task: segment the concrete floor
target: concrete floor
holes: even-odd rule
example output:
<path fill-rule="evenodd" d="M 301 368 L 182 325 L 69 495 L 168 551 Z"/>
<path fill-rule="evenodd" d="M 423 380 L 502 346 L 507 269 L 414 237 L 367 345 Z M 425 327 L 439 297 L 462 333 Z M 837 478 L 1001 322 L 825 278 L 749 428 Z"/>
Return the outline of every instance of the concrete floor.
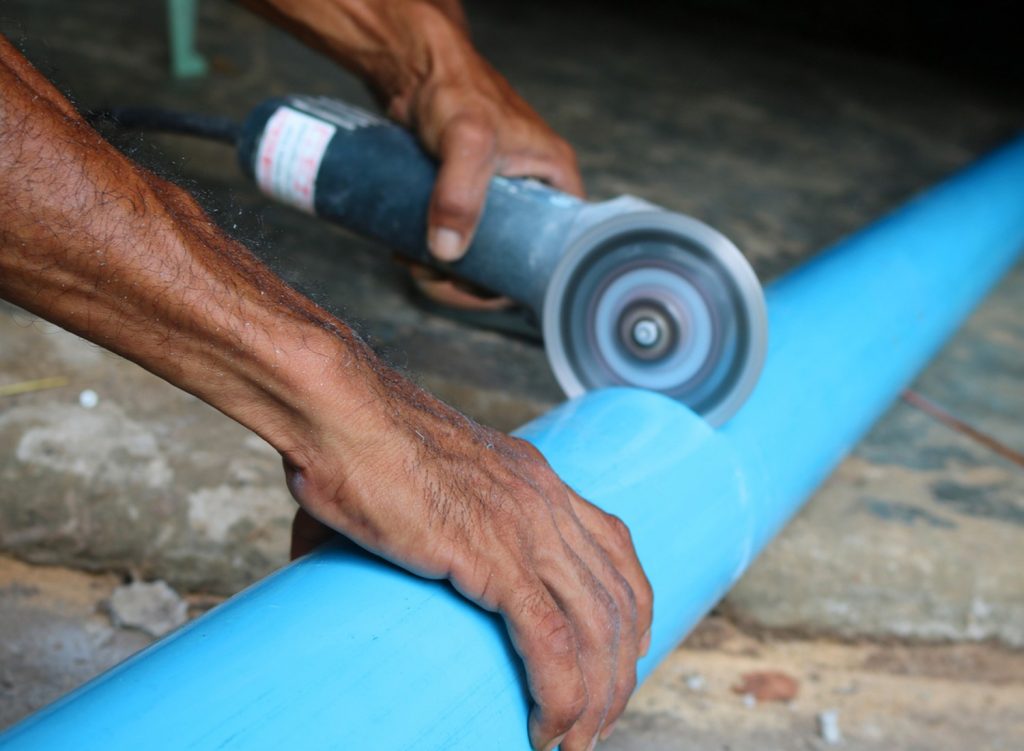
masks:
<path fill-rule="evenodd" d="M 674 656 L 637 698 L 610 749 L 816 747 L 813 714 L 834 703 L 854 721 L 846 734 L 851 748 L 1020 747 L 1022 672 L 992 672 L 991 665 L 1015 665 L 1024 629 L 1024 474 L 1021 467 L 906 404 L 898 404 L 723 603 L 728 640 Z M 584 27 L 569 8 L 492 1 L 472 7 L 478 44 L 577 149 L 591 195 L 601 198 L 628 191 L 706 220 L 735 238 L 767 280 L 1007 138 L 1024 123 L 1019 97 L 909 65 L 696 19 L 674 28 L 639 15 L 592 9 Z M 291 509 L 274 451 L 217 413 L 133 366 L 0 304 L 0 385 L 47 376 L 67 377 L 68 387 L 0 399 L 0 550 L 32 563 L 116 573 L 96 578 L 61 568 L 56 575 L 99 590 L 75 603 L 24 593 L 43 585 L 50 569 L 10 565 L 0 593 L 0 664 L 2 725 L 142 644 L 92 611 L 122 575 L 162 579 L 186 593 L 231 593 L 282 563 Z M 432 316 L 409 303 L 403 275 L 379 248 L 279 206 L 270 206 L 240 178 L 229 149 L 182 138 L 134 135 L 118 139 L 126 149 L 157 170 L 195 188 L 224 226 L 246 240 L 286 278 L 356 324 L 388 357 L 452 403 L 496 427 L 512 428 L 560 399 L 539 347 Z M 0 26 L 83 107 L 107 104 L 158 104 L 238 116 L 264 96 L 292 91 L 333 94 L 368 104 L 358 82 L 230 4 L 203 3 L 200 41 L 215 71 L 201 82 L 168 81 L 160 2 L 6 0 Z M 1024 451 L 1024 314 L 1024 269 L 1018 268 L 912 388 L 1019 452 Z M 728 689 L 739 671 L 781 666 L 801 677 L 802 697 L 794 706 L 745 707 Z M 83 619 L 75 653 L 31 641 L 49 617 L 60 631 Z M 713 677 L 700 697 L 678 679 L 689 670 Z M 95 409 L 78 406 L 77 394 L 87 387 L 100 395 Z M 960 646 L 880 646 L 895 638 L 915 644 L 953 641 Z M 955 676 L 932 669 L 943 661 L 960 666 Z M 847 679 L 871 690 L 839 692 Z"/>

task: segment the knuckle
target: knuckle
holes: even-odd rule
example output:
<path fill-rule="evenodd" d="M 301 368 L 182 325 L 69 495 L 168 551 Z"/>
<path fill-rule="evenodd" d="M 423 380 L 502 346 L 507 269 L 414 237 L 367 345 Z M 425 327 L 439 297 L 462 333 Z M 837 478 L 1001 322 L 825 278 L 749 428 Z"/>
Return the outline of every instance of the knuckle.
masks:
<path fill-rule="evenodd" d="M 561 169 L 568 173 L 575 173 L 578 169 L 578 163 L 575 150 L 565 141 L 560 139 L 556 144 L 553 158 Z"/>
<path fill-rule="evenodd" d="M 560 136 L 556 135 L 553 140 L 554 148 L 558 156 L 568 163 L 575 164 L 576 160 L 576 154 L 575 150 L 568 141 Z"/>
<path fill-rule="evenodd" d="M 480 152 L 487 152 L 492 151 L 495 145 L 497 136 L 495 128 L 488 122 L 482 118 L 474 116 L 463 116 L 455 119 L 450 126 L 450 136 L 458 148 Z"/>
<path fill-rule="evenodd" d="M 560 731 L 565 731 L 572 727 L 583 715 L 588 705 L 588 694 L 584 681 L 580 679 L 572 683 L 566 696 L 557 707 L 553 707 L 553 718 L 555 723 L 560 726 Z"/>
<path fill-rule="evenodd" d="M 539 616 L 536 623 L 537 634 L 551 658 L 561 660 L 568 658 L 575 659 L 577 652 L 577 642 L 574 628 L 568 618 L 557 608 L 552 607 Z"/>
<path fill-rule="evenodd" d="M 472 219 L 477 209 L 477 205 L 472 196 L 460 186 L 439 188 L 434 199 L 434 211 L 439 213 L 446 219 L 448 224 L 454 223 L 460 225 L 467 223 Z"/>
<path fill-rule="evenodd" d="M 569 143 L 558 137 L 547 152 L 546 158 L 551 168 L 560 179 L 567 180 L 571 177 L 578 175 L 579 169 L 577 153 Z"/>
<path fill-rule="evenodd" d="M 630 586 L 635 598 L 636 605 L 639 611 L 649 614 L 653 608 L 654 594 L 651 583 L 641 569 L 640 575 L 634 583 Z"/>
<path fill-rule="evenodd" d="M 641 577 L 641 591 L 637 593 L 638 607 L 642 608 L 644 611 L 649 612 L 653 609 L 654 595 L 653 589 L 648 578 L 645 575 Z"/>
<path fill-rule="evenodd" d="M 631 532 L 625 522 L 617 516 L 613 515 L 607 515 L 607 521 L 614 539 L 619 546 L 632 550 L 633 544 Z"/>

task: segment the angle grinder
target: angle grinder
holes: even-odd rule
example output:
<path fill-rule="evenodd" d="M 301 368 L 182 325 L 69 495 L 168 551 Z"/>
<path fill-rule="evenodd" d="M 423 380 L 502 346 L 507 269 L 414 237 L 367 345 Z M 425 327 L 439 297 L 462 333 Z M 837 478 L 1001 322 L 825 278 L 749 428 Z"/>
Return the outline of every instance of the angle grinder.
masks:
<path fill-rule="evenodd" d="M 728 238 L 704 223 L 628 195 L 601 202 L 586 202 L 529 179 L 492 178 L 476 235 L 464 258 L 448 265 L 433 259 L 426 246 L 427 210 L 438 166 L 408 131 L 374 114 L 326 97 L 290 96 L 269 99 L 256 107 L 241 126 L 216 118 L 178 114 L 173 122 L 156 110 L 124 110 L 106 115 L 127 126 L 149 126 L 236 142 L 241 167 L 269 196 L 385 244 L 410 259 L 431 266 L 522 303 L 538 315 L 552 372 L 568 397 L 605 386 L 626 385 L 659 391 L 684 403 L 714 425 L 722 424 L 739 409 L 754 387 L 766 353 L 767 325 L 763 292 L 747 260 Z"/>

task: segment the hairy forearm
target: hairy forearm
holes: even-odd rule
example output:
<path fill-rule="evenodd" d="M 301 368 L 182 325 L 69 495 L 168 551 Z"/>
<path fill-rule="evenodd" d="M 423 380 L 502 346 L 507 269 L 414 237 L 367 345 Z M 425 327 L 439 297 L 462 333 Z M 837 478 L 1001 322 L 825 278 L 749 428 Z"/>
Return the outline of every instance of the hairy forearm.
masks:
<path fill-rule="evenodd" d="M 260 434 L 287 455 L 302 451 L 316 431 L 316 415 L 326 407 L 351 410 L 370 399 L 378 368 L 371 352 L 346 326 L 285 285 L 243 247 L 220 232 L 187 193 L 134 165 L 90 128 L 67 101 L 0 36 L 0 296 L 124 356 L 207 401 Z"/>

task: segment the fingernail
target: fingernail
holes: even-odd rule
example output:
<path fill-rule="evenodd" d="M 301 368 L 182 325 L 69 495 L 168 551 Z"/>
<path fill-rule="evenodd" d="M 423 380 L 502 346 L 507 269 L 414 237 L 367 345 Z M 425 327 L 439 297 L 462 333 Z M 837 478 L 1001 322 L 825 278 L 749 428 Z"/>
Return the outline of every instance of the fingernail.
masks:
<path fill-rule="evenodd" d="M 561 743 L 564 739 L 568 733 L 566 733 L 557 737 L 553 740 L 545 747 L 544 751 L 554 751 Z"/>
<path fill-rule="evenodd" d="M 598 741 L 598 737 L 595 736 L 590 743 L 587 748 L 587 751 L 594 751 L 595 748 Z"/>
<path fill-rule="evenodd" d="M 611 738 L 611 734 L 615 732 L 615 727 L 618 723 L 617 719 L 609 725 L 605 725 L 603 731 L 601 731 L 601 740 L 606 741 Z"/>
<path fill-rule="evenodd" d="M 603 728 L 600 735 L 600 740 L 603 741 L 607 740 L 613 733 L 616 727 L 618 720 L 616 720 L 611 723 Z"/>
<path fill-rule="evenodd" d="M 457 260 L 462 254 L 462 237 L 460 233 L 452 229 L 441 227 L 432 230 L 428 241 L 431 252 L 440 260 L 449 262 Z"/>
<path fill-rule="evenodd" d="M 649 651 L 651 644 L 651 631 L 649 628 L 644 635 L 641 640 L 640 649 L 640 653 L 641 657 L 646 656 Z"/>

